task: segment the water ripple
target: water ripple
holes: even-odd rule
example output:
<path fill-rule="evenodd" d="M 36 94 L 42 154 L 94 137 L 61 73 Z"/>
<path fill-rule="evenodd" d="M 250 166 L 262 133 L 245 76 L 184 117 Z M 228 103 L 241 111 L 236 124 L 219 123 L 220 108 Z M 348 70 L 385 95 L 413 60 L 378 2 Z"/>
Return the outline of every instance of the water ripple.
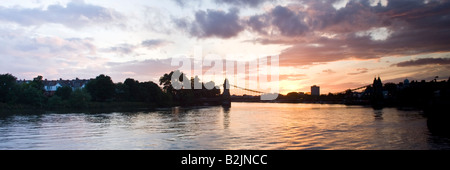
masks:
<path fill-rule="evenodd" d="M 178 108 L 171 111 L 138 112 L 134 113 L 76 114 L 67 114 L 13 115 L 0 117 L 0 149 L 176 149 L 259 149 L 264 150 L 268 149 L 293 150 L 304 149 L 308 150 L 363 149 L 450 149 L 450 140 L 444 137 L 434 136 L 428 131 L 425 117 L 418 111 L 403 111 L 390 108 L 375 112 L 370 108 L 356 106 L 304 104 L 248 103 L 233 103 L 233 107 L 228 110 L 218 107 L 194 108 Z"/>

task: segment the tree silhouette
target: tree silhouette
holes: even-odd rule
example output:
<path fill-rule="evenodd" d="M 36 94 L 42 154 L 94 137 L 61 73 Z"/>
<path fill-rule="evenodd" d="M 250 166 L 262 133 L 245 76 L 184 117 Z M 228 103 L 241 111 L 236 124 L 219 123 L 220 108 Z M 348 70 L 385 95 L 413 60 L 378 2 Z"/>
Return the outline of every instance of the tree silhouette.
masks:
<path fill-rule="evenodd" d="M 10 74 L 1 74 L 0 77 L 0 102 L 6 102 L 10 100 L 11 100 L 12 94 L 13 96 L 12 91 L 15 87 L 17 78 Z"/>
<path fill-rule="evenodd" d="M 72 92 L 72 88 L 68 86 L 64 86 L 59 88 L 58 88 L 55 93 L 55 95 L 60 97 L 63 100 L 68 100 L 70 97 Z"/>
<path fill-rule="evenodd" d="M 92 97 L 93 100 L 102 102 L 104 101 L 111 100 L 115 93 L 115 86 L 113 82 L 109 76 L 104 76 L 106 75 L 101 74 L 94 79 L 89 81 L 86 86 L 87 91 L 89 92 Z"/>

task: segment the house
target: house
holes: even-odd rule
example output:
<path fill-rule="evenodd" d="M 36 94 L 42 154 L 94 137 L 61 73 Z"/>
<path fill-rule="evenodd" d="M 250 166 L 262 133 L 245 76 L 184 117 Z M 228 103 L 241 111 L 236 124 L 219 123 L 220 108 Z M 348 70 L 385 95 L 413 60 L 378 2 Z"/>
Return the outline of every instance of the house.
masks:
<path fill-rule="evenodd" d="M 73 80 L 62 80 L 64 79 L 55 80 L 47 81 L 49 80 L 44 80 L 44 90 L 45 90 L 44 94 L 48 96 L 53 96 L 57 90 L 58 88 L 62 87 L 67 86 L 72 88 L 72 91 L 79 89 L 83 89 L 89 81 L 90 80 L 83 79 L 79 79 L 77 78 Z"/>
<path fill-rule="evenodd" d="M 58 90 L 57 89 L 64 86 L 60 83 L 60 82 L 52 80 L 50 81 L 46 80 L 45 79 L 43 83 L 44 85 L 44 92 L 45 90 L 44 94 L 47 96 L 51 96 L 55 94 L 54 93 Z"/>
<path fill-rule="evenodd" d="M 72 90 L 82 89 L 85 88 L 86 84 L 90 81 L 89 80 L 83 79 L 84 80 L 76 78 L 75 80 L 70 81 L 70 85 L 68 86 L 72 87 Z"/>
<path fill-rule="evenodd" d="M 44 95 L 49 96 L 53 96 L 57 90 L 58 88 L 62 87 L 67 86 L 72 88 L 72 91 L 85 88 L 90 79 L 81 79 L 77 78 L 72 80 L 64 80 L 60 78 L 59 80 L 46 80 L 48 79 L 43 80 L 44 89 Z M 28 84 L 32 82 L 32 80 L 28 80 L 22 79 L 24 80 L 18 80 L 16 81 L 18 85 L 24 84 Z"/>

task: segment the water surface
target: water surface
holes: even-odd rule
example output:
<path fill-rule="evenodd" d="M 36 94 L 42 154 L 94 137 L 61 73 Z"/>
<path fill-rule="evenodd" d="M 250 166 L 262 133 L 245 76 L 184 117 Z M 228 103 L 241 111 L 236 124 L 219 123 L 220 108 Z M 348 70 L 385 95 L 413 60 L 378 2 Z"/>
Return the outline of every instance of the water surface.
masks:
<path fill-rule="evenodd" d="M 407 149 L 421 150 L 436 149 L 450 149 L 450 138 L 434 135 L 428 131 L 427 120 L 420 111 L 412 110 L 407 111 L 394 108 L 387 108 L 380 110 L 359 106 L 307 104 L 249 103 L 232 103 L 232 107 L 228 109 L 220 107 L 186 108 L 176 108 L 147 112 L 136 112 L 126 113 L 122 112 L 94 114 L 77 113 L 61 114 L 54 113 L 36 114 L 9 114 L 0 116 L 0 149 L 138 149 L 176 150 L 181 149 L 247 149 L 266 150 L 270 149 L 281 150 L 316 149 L 348 149 L 352 150 Z"/>

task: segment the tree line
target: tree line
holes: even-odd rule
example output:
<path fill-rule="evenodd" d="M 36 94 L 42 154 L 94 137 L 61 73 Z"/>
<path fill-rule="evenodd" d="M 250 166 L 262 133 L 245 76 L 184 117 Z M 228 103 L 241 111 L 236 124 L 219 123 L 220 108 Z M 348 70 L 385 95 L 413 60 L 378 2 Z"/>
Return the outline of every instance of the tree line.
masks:
<path fill-rule="evenodd" d="M 207 98 L 220 96 L 220 88 L 215 86 L 214 82 L 203 83 L 196 77 L 191 79 L 191 84 L 200 83 L 203 89 L 182 89 L 176 90 L 171 83 L 179 83 L 185 80 L 189 80 L 185 75 L 179 71 L 172 71 L 171 73 L 165 74 L 159 79 L 159 85 L 151 81 L 144 82 L 140 82 L 131 78 L 127 78 L 124 82 L 114 83 L 110 76 L 102 74 L 88 81 L 84 88 L 77 89 L 73 90 L 70 86 L 59 87 L 53 95 L 49 96 L 44 94 L 45 90 L 44 88 L 45 84 L 42 76 L 38 76 L 28 83 L 18 83 L 16 77 L 11 74 L 0 74 L 0 108 L 3 107 L 23 106 L 37 108 L 49 109 L 58 108 L 89 108 L 95 106 L 95 103 L 140 103 L 143 105 L 151 107 L 168 107 L 176 105 L 195 105 L 198 98 Z M 181 76 L 174 82 L 171 78 L 174 73 Z M 207 85 L 215 87 L 211 90 L 205 88 Z"/>
<path fill-rule="evenodd" d="M 277 101 L 282 102 L 305 103 L 313 103 L 317 102 L 362 105 L 370 105 L 380 103 L 385 106 L 408 106 L 422 108 L 427 106 L 431 102 L 435 101 L 446 102 L 450 102 L 450 77 L 447 81 L 443 80 L 442 81 L 432 80 L 427 82 L 426 80 L 418 81 L 414 80 L 405 84 L 404 82 L 400 82 L 397 84 L 391 82 L 383 84 L 379 83 L 374 83 L 373 85 L 369 86 L 360 93 L 354 92 L 350 89 L 346 90 L 345 92 L 336 94 L 330 93 L 326 95 L 314 96 L 303 93 L 293 92 L 289 93 L 286 95 L 279 95 Z"/>

